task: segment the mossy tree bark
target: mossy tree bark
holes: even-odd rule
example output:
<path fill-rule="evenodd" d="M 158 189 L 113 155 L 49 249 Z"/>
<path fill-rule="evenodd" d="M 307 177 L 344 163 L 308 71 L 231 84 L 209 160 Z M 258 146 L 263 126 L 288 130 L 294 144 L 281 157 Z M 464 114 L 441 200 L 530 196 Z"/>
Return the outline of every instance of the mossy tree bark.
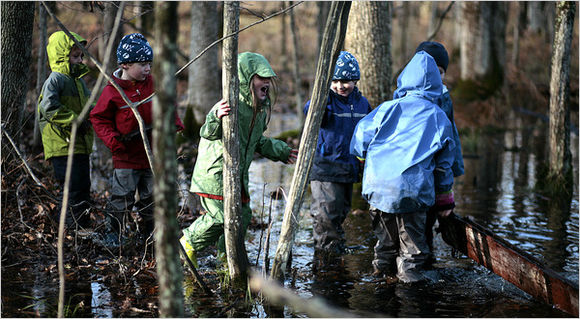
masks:
<path fill-rule="evenodd" d="M 375 108 L 381 103 L 392 98 L 392 93 L 390 87 L 390 83 L 392 71 L 391 48 L 391 21 L 392 3 L 379 1 L 354 1 L 352 5 L 348 27 L 349 32 L 347 33 L 345 43 L 345 49 L 353 54 L 357 59 L 359 63 L 361 73 L 361 77 L 357 84 L 358 88 L 367 99 L 372 107 Z"/>
<path fill-rule="evenodd" d="M 245 288 L 249 263 L 245 247 L 244 236 L 244 230 L 242 226 L 241 193 L 240 163 L 239 140 L 238 113 L 239 83 L 237 67 L 238 43 L 238 36 L 236 34 L 224 40 L 223 49 L 223 91 L 231 110 L 229 115 L 222 118 L 224 157 L 223 183 L 224 187 L 224 230 L 228 267 L 232 287 Z M 235 33 L 239 30 L 239 2 L 227 1 L 224 5 L 224 36 Z"/>
<path fill-rule="evenodd" d="M 569 186 L 572 182 L 572 169 L 570 145 L 570 113 L 569 106 L 570 84 L 570 69 L 571 43 L 573 34 L 576 3 L 569 1 L 560 1 L 557 5 L 557 10 L 556 29 L 552 52 L 550 91 L 550 110 L 549 133 L 549 176 L 558 184 L 563 184 L 563 186 Z"/>
<path fill-rule="evenodd" d="M 184 317 L 183 290 L 183 270 L 180 262 L 178 246 L 180 230 L 176 216 L 177 208 L 177 171 L 175 138 L 176 136 L 175 119 L 177 100 L 177 81 L 174 75 L 177 69 L 176 60 L 178 25 L 177 9 L 179 2 L 155 2 L 155 49 L 156 56 L 153 66 L 154 77 L 156 81 L 156 93 L 153 104 L 153 113 L 155 118 L 153 135 L 156 158 L 154 162 L 155 178 L 154 191 L 155 206 L 154 211 L 156 232 L 155 237 L 155 246 L 159 287 L 159 313 L 161 317 Z"/>
<path fill-rule="evenodd" d="M 1 19 L 2 23 L 1 34 L 1 53 L 2 69 L 1 98 L 2 116 L 1 120 L 7 131 L 12 137 L 17 145 L 20 143 L 20 136 L 21 122 L 24 110 L 26 95 L 29 85 L 29 68 L 31 64 L 32 40 L 34 20 L 35 3 L 27 1 L 1 1 Z M 6 156 L 4 154 L 1 162 L 4 162 Z"/>
<path fill-rule="evenodd" d="M 335 64 L 343 44 L 346 32 L 351 2 L 338 1 L 332 3 L 330 9 L 319 55 L 315 80 L 311 99 L 311 106 L 307 115 L 302 139 L 300 143 L 298 156 L 288 199 L 286 204 L 282 226 L 275 257 L 270 275 L 272 279 L 283 280 L 286 267 L 292 248 L 303 196 L 308 182 L 308 178 L 315 152 L 320 127 L 325 108 Z"/>

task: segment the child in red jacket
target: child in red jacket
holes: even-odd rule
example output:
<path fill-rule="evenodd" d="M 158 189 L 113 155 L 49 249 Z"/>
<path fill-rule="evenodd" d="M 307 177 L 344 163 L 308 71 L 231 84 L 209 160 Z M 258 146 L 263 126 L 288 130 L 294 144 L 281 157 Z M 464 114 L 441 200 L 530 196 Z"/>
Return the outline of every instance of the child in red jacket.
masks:
<path fill-rule="evenodd" d="M 95 107 L 91 112 L 90 119 L 96 134 L 112 152 L 114 170 L 112 178 L 110 206 L 113 211 L 112 229 L 120 236 L 125 228 L 130 211 L 135 206 L 143 220 L 143 234 L 146 238 L 150 237 L 154 227 L 153 210 L 153 175 L 139 130 L 139 125 L 133 112 L 112 84 L 108 83 L 104 89 Z M 153 59 L 153 50 L 143 35 L 136 33 L 124 36 L 117 49 L 117 57 L 120 68 L 113 72 L 112 77 L 132 102 L 148 100 L 137 108 L 147 128 L 149 142 L 151 140 L 152 116 L 152 106 L 151 97 L 154 92 L 154 83 L 151 73 L 151 63 Z M 176 114 L 176 125 L 180 131 L 184 127 Z M 135 199 L 137 192 L 138 200 Z"/>

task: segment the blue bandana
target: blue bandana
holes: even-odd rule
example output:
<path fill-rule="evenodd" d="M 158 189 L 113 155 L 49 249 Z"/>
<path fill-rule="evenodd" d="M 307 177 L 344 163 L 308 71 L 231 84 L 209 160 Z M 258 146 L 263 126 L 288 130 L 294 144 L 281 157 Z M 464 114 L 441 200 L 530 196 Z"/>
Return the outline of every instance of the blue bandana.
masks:
<path fill-rule="evenodd" d="M 143 35 L 139 33 L 135 33 L 124 36 L 120 42 L 116 52 L 118 64 L 124 63 L 141 62 L 149 62 L 153 60 L 153 52 L 152 48 Z"/>
<path fill-rule="evenodd" d="M 355 57 L 350 53 L 346 51 L 341 51 L 341 52 L 337 60 L 332 80 L 360 80 L 360 72 L 358 63 Z"/>

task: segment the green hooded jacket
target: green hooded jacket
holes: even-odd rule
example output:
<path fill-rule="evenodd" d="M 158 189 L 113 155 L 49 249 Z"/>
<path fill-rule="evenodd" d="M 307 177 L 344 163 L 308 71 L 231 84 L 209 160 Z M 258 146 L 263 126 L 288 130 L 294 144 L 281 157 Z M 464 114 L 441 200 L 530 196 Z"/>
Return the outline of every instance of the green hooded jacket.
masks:
<path fill-rule="evenodd" d="M 257 53 L 245 52 L 238 55 L 238 74 L 240 87 L 238 113 L 239 126 L 240 176 L 244 194 L 249 197 L 248 191 L 249 177 L 248 171 L 255 152 L 256 152 L 271 160 L 278 161 L 287 161 L 291 149 L 285 142 L 263 136 L 263 132 L 267 129 L 267 114 L 265 109 L 270 107 L 269 102 L 257 113 L 255 123 L 250 135 L 250 127 L 253 115 L 252 100 L 250 89 L 252 77 L 257 74 L 262 77 L 275 77 L 276 75 L 265 57 Z M 223 159 L 222 124 L 216 113 L 217 107 L 213 107 L 206 117 L 206 121 L 199 131 L 201 136 L 196 164 L 193 172 L 190 190 L 192 192 L 223 196 Z"/>
<path fill-rule="evenodd" d="M 85 83 L 81 78 L 90 71 L 85 64 L 72 65 L 72 71 L 69 61 L 69 55 L 75 43 L 62 30 L 52 34 L 48 39 L 47 52 L 49 64 L 52 71 L 42 88 L 38 101 L 39 123 L 44 150 L 45 159 L 57 156 L 67 156 L 72 123 L 78 116 L 90 96 L 90 92 Z M 74 151 L 75 154 L 91 154 L 93 141 L 93 130 L 87 125 L 83 125 L 82 129 L 78 130 Z M 86 40 L 77 34 L 72 33 L 78 41 L 86 43 Z"/>

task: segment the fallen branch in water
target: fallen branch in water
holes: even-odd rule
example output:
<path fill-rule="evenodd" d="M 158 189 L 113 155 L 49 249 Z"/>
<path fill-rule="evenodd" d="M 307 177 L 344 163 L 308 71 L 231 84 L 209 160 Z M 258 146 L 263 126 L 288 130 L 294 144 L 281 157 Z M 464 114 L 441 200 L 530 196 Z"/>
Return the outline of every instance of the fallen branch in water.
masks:
<path fill-rule="evenodd" d="M 345 318 L 351 318 L 355 316 L 352 313 L 333 307 L 329 305 L 321 299 L 317 297 L 306 299 L 299 296 L 290 290 L 282 287 L 276 282 L 270 279 L 266 279 L 257 273 L 252 273 L 250 276 L 250 289 L 256 293 L 261 292 L 267 299 L 270 303 L 280 306 L 288 305 L 290 307 L 296 312 L 305 313 L 310 317 Z"/>

